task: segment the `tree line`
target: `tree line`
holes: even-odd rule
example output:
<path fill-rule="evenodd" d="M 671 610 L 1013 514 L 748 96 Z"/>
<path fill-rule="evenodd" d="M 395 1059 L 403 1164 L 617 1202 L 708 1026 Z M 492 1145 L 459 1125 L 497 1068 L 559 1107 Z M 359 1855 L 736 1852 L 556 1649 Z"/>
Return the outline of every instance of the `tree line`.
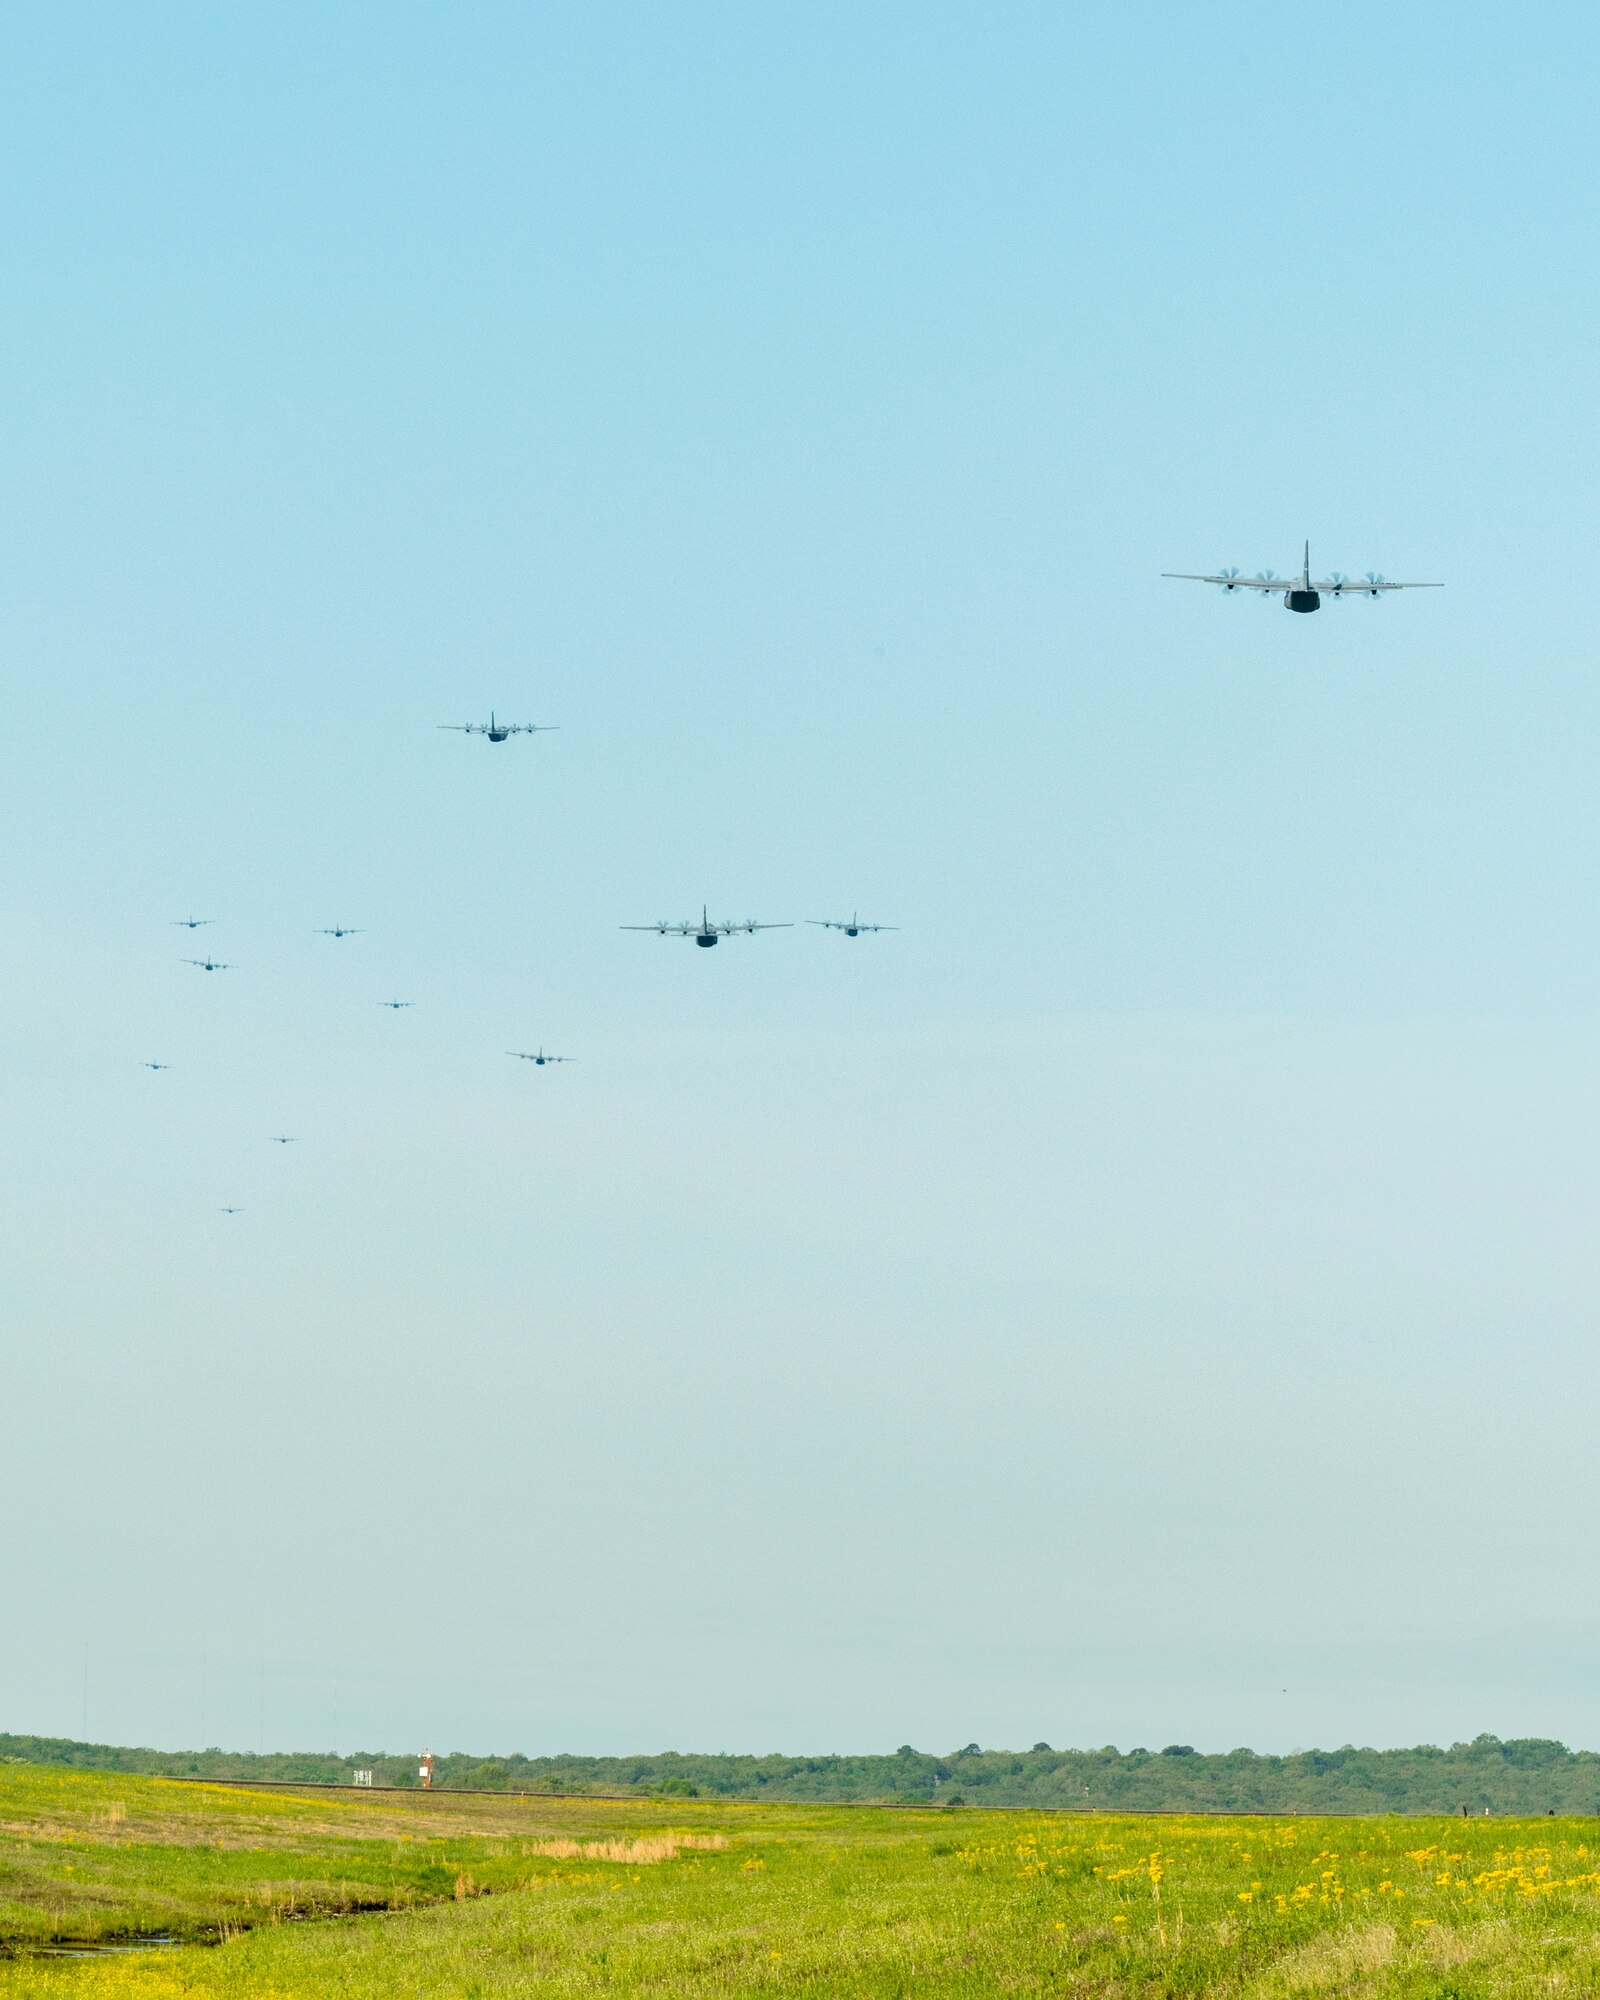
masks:
<path fill-rule="evenodd" d="M 968 1746 L 939 1756 L 904 1745 L 893 1754 L 812 1756 L 666 1753 L 628 1757 L 443 1755 L 435 1758 L 434 1789 L 931 1805 L 1221 1812 L 1429 1812 L 1482 1814 L 1600 1814 L 1600 1755 L 1549 1739 L 1479 1736 L 1467 1743 L 1382 1750 L 1355 1747 L 1267 1756 L 1245 1749 L 1210 1755 L 1178 1743 L 1161 1748 L 1057 1750 L 1042 1742 L 1023 1752 Z M 371 1771 L 374 1786 L 418 1787 L 416 1755 L 307 1753 L 173 1752 L 0 1733 L 0 1760 L 177 1777 L 350 1785 L 357 1770 Z"/>

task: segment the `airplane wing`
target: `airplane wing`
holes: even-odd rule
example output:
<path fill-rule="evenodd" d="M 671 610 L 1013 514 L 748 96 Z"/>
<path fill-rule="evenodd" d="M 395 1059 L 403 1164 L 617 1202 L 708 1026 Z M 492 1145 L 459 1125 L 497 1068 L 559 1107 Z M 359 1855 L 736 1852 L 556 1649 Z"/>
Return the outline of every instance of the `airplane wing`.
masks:
<path fill-rule="evenodd" d="M 1226 573 L 1205 575 L 1189 573 L 1161 573 L 1164 577 L 1173 580 L 1192 580 L 1201 581 L 1230 590 L 1240 589 L 1279 594 L 1296 586 L 1297 579 L 1278 577 L 1248 577 L 1238 574 Z"/>
<path fill-rule="evenodd" d="M 436 725 L 437 729 L 452 730 L 461 733 L 478 733 L 484 730 L 484 725 L 470 723 L 466 725 Z"/>
<path fill-rule="evenodd" d="M 1387 592 L 1412 588 L 1440 588 L 1443 584 L 1435 582 L 1392 582 L 1379 576 L 1368 578 L 1338 578 L 1314 581 L 1310 588 L 1327 596 L 1362 595 L 1376 597 Z"/>
<path fill-rule="evenodd" d="M 508 733 L 549 733 L 560 729 L 560 725 L 514 725 L 509 728 Z"/>
<path fill-rule="evenodd" d="M 629 925 L 619 926 L 622 930 L 638 932 L 651 932 L 661 935 L 675 935 L 688 936 L 697 934 L 701 926 L 691 923 L 675 923 L 661 922 L 639 926 Z"/>
<path fill-rule="evenodd" d="M 722 934 L 751 933 L 772 928 L 789 928 L 795 926 L 791 923 L 760 923 L 753 921 L 716 924 L 710 927 Z"/>

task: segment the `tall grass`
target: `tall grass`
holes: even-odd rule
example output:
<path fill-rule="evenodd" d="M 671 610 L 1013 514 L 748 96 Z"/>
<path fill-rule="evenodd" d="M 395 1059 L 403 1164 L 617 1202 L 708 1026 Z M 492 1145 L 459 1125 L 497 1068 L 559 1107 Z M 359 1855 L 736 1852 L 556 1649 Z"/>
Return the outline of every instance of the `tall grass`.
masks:
<path fill-rule="evenodd" d="M 674 1860 L 680 1852 L 697 1850 L 716 1851 L 728 1847 L 727 1837 L 719 1835 L 670 1834 L 634 1840 L 609 1840 L 585 1842 L 569 1839 L 552 1840 L 523 1844 L 522 1853 L 558 1859 L 600 1860 L 638 1865 Z"/>

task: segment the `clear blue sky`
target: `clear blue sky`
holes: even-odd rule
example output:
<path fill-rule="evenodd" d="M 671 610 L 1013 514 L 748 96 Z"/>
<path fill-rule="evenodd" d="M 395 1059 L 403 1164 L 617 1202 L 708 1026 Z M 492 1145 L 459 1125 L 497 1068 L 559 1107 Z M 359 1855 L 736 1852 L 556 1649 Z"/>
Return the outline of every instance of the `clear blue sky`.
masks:
<path fill-rule="evenodd" d="M 1600 1743 L 1591 1477 L 1600 1303 L 1595 570 L 1593 11 L 1542 6 L 94 5 L 58 0 L 0 21 L 0 558 L 4 1427 L 0 1726 L 75 1734 L 92 1736 L 140 1742 L 592 1750 L 1445 1740 L 1482 1729 Z M 1308 535 L 1317 565 L 1445 580 L 1447 589 L 1303 618 L 1158 579 L 1162 569 L 1289 567 Z M 870 941 L 794 929 L 704 952 L 617 929 L 706 903 L 723 916 L 871 915 L 904 928 Z M 434 729 L 490 707 L 562 729 L 500 748 Z M 183 967 L 190 910 L 233 972 Z M 501 1053 L 543 1042 L 580 1060 L 542 1073 Z"/>

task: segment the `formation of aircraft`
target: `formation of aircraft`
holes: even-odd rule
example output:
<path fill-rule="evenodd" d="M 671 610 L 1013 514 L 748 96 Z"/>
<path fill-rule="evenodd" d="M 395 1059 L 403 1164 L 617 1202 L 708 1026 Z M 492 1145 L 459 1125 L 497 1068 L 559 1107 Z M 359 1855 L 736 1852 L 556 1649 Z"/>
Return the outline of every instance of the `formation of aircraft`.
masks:
<path fill-rule="evenodd" d="M 470 734 L 482 734 L 489 742 L 500 743 L 512 736 L 524 733 L 545 733 L 559 729 L 559 725 L 516 724 L 499 722 L 493 710 L 488 722 L 470 722 L 466 724 L 436 725 L 441 729 Z"/>
<path fill-rule="evenodd" d="M 619 926 L 624 930 L 694 938 L 696 945 L 705 948 L 714 947 L 722 937 L 752 933 L 773 928 L 793 928 L 793 923 L 763 923 L 752 920 L 737 922 L 713 921 L 709 919 L 708 906 L 703 906 L 702 918 L 697 925 L 693 920 L 679 923 L 662 920 L 653 924 Z"/>
<path fill-rule="evenodd" d="M 1234 567 L 1211 573 L 1163 572 L 1171 580 L 1198 581 L 1230 593 L 1245 592 L 1264 599 L 1277 595 L 1288 610 L 1301 614 L 1315 613 L 1327 598 L 1364 597 L 1375 601 L 1400 590 L 1442 588 L 1439 582 L 1393 581 L 1372 570 L 1357 578 L 1335 571 L 1324 578 L 1312 578 L 1309 541 L 1305 542 L 1299 576 L 1281 577 L 1268 570 L 1247 577 Z M 795 926 L 792 922 L 712 920 L 704 903 L 700 920 L 622 925 L 622 930 L 692 939 L 700 949 L 712 949 L 724 938 Z M 487 721 L 435 725 L 438 729 L 482 737 L 496 745 L 520 734 L 552 733 L 559 725 L 501 721 L 493 708 Z M 862 921 L 856 912 L 847 919 L 806 919 L 807 926 L 836 931 L 849 938 L 899 929 L 895 925 Z M 534 1051 L 506 1051 L 508 1057 L 543 1067 L 574 1060 L 569 1056 L 547 1053 L 541 1045 Z M 337 924 L 322 928 L 315 934 L 340 939 L 360 934 L 359 927 Z M 184 961 L 208 973 L 231 969 L 230 963 L 206 957 Z M 216 920 L 190 915 L 172 922 L 191 931 L 214 924 Z M 412 1008 L 412 1001 L 393 998 L 374 1003 L 393 1012 Z M 298 1142 L 293 1135 L 274 1134 L 269 1142 L 284 1146 Z M 155 1072 L 171 1067 L 167 1062 L 147 1061 L 143 1066 Z M 240 1206 L 225 1206 L 219 1211 L 232 1216 L 243 1212 Z"/>
<path fill-rule="evenodd" d="M 696 946 L 707 950 L 728 937 L 796 926 L 791 922 L 767 922 L 755 920 L 711 920 L 708 905 L 703 905 L 700 920 L 620 926 L 625 930 L 694 939 Z M 501 743 L 516 735 L 554 732 L 558 725 L 503 722 L 492 708 L 488 721 L 436 725 L 439 729 L 482 736 L 490 742 Z M 892 930 L 898 926 L 863 922 L 855 913 L 848 919 L 806 920 L 810 925 L 839 931 L 853 938 L 865 933 Z M 572 1063 L 573 1057 L 546 1051 L 541 1044 L 534 1051 L 506 1050 L 507 1057 L 541 1067 Z M 314 934 L 340 940 L 361 934 L 361 927 L 339 923 L 317 928 Z M 208 957 L 187 959 L 183 962 L 209 973 L 233 968 L 231 963 Z M 173 922 L 192 931 L 213 924 L 218 920 L 190 915 Z M 373 1003 L 392 1012 L 411 1009 L 416 1003 L 396 997 Z M 268 1143 L 286 1147 L 299 1142 L 296 1134 L 268 1134 Z M 232 1216 L 244 1213 L 242 1205 L 223 1205 L 218 1212 Z M 160 1072 L 172 1066 L 166 1062 L 148 1061 L 142 1066 Z"/>
<path fill-rule="evenodd" d="M 1357 579 L 1334 572 L 1327 578 L 1313 581 L 1310 571 L 1309 542 L 1305 543 L 1302 570 L 1298 578 L 1280 578 L 1268 569 L 1250 578 L 1233 568 L 1213 574 L 1163 573 L 1168 579 L 1201 581 L 1229 592 L 1246 591 L 1263 596 L 1280 595 L 1287 610 L 1307 615 L 1318 610 L 1324 597 L 1335 599 L 1363 596 L 1376 600 L 1391 592 L 1408 589 L 1444 587 L 1440 583 L 1394 582 L 1372 571 Z"/>
<path fill-rule="evenodd" d="M 1437 582 L 1392 581 L 1372 570 L 1357 579 L 1336 571 L 1325 578 L 1312 579 L 1308 540 L 1298 577 L 1279 577 L 1269 570 L 1247 577 L 1233 567 L 1213 573 L 1163 572 L 1168 579 L 1202 582 L 1230 593 L 1245 592 L 1264 598 L 1278 596 L 1288 610 L 1301 614 L 1315 613 L 1326 599 L 1363 596 L 1374 601 L 1399 590 L 1443 587 Z M 724 938 L 795 926 L 791 922 L 712 920 L 704 903 L 700 920 L 620 926 L 627 931 L 693 939 L 699 949 L 712 949 Z M 559 725 L 502 722 L 493 708 L 487 721 L 435 725 L 442 730 L 482 736 L 491 743 L 503 743 L 515 735 L 553 732 Z M 847 919 L 806 919 L 806 925 L 838 932 L 849 938 L 899 929 L 894 925 L 862 921 L 856 912 Z M 542 1067 L 572 1061 L 570 1057 L 548 1053 L 541 1046 L 534 1051 L 506 1051 L 507 1056 Z M 320 929 L 317 934 L 337 939 L 359 934 L 359 927 L 338 924 Z M 184 961 L 209 973 L 233 968 L 228 963 L 208 957 Z M 173 922 L 192 931 L 213 924 L 215 920 L 191 915 Z M 410 1009 L 413 1002 L 392 997 L 375 1003 L 393 1012 Z M 297 1143 L 293 1135 L 275 1134 L 269 1142 L 281 1145 Z M 171 1065 L 153 1061 L 143 1065 L 154 1072 Z M 231 1215 L 244 1211 L 230 1205 L 219 1211 Z"/>

